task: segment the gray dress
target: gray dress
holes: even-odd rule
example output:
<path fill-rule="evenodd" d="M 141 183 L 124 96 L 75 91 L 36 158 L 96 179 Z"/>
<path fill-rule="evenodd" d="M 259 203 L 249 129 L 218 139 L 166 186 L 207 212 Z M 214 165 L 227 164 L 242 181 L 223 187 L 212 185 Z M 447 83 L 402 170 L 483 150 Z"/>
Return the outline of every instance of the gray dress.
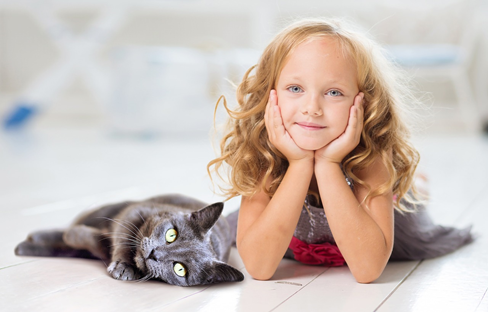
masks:
<path fill-rule="evenodd" d="M 473 241 L 473 237 L 471 233 L 471 227 L 462 229 L 446 226 L 437 225 L 433 223 L 424 206 L 418 205 L 416 213 L 401 213 L 395 210 L 394 215 L 394 245 L 390 260 L 416 260 L 432 258 L 444 255 L 453 251 Z M 319 207 L 313 196 L 307 195 L 297 226 L 294 233 L 294 237 L 307 244 L 331 244 L 335 245 L 335 241 L 331 231 L 323 208 Z M 234 238 L 237 231 L 238 210 L 228 216 L 227 219 L 233 230 Z M 296 259 L 293 252 L 289 247 L 285 255 L 286 258 Z M 411 204 L 405 201 L 403 203 L 407 208 L 411 208 Z"/>

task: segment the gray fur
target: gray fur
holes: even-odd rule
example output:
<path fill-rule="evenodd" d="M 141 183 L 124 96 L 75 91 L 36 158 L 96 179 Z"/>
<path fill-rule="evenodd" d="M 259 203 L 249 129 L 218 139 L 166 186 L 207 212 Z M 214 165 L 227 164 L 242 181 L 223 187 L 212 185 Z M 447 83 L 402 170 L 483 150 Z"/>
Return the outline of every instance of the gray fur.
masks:
<path fill-rule="evenodd" d="M 63 231 L 56 230 L 32 232 L 29 237 L 15 248 L 16 255 L 32 256 L 75 257 L 100 259 L 109 263 L 107 270 L 111 277 L 122 280 L 138 280 L 157 279 L 173 285 L 188 286 L 237 281 L 242 281 L 244 277 L 240 271 L 226 264 L 233 240 L 227 220 L 221 215 L 223 203 L 208 205 L 198 200 L 181 195 L 172 194 L 152 198 L 138 202 L 125 202 L 104 206 L 81 215 L 70 227 Z M 176 229 L 178 233 L 177 239 L 171 243 L 166 242 L 165 234 L 168 229 Z M 187 270 L 186 276 L 180 277 L 173 270 L 175 262 L 183 264 Z"/>

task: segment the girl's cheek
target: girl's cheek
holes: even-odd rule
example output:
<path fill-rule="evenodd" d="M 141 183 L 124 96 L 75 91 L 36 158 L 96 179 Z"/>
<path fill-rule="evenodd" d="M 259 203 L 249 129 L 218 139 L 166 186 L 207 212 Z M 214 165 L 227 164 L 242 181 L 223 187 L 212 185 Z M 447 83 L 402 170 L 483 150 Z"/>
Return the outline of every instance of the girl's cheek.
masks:
<path fill-rule="evenodd" d="M 349 119 L 350 115 L 350 111 L 351 109 L 350 106 L 347 110 L 343 110 L 337 114 L 338 118 L 339 121 L 340 119 L 340 127 L 344 129 L 345 130 L 348 124 Z"/>

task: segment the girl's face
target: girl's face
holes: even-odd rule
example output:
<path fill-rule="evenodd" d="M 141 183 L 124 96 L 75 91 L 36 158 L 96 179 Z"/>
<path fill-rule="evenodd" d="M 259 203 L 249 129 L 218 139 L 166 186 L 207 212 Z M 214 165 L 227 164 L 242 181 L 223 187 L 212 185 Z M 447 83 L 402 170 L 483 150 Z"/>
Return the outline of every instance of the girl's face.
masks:
<path fill-rule="evenodd" d="M 279 76 L 276 87 L 278 102 L 281 112 L 284 126 L 296 144 L 301 148 L 307 150 L 316 150 L 322 148 L 341 135 L 345 130 L 348 123 L 349 113 L 355 97 L 359 93 L 355 61 L 342 51 L 337 39 L 324 37 L 312 39 L 301 44 L 289 55 L 288 59 Z"/>

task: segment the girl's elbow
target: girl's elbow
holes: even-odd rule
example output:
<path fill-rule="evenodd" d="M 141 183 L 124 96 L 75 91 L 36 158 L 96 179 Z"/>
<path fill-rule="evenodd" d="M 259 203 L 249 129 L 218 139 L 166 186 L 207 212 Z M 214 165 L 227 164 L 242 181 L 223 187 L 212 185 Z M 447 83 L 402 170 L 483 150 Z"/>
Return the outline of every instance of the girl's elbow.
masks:
<path fill-rule="evenodd" d="M 260 272 L 254 273 L 256 274 L 248 272 L 251 276 L 253 279 L 261 281 L 266 281 L 270 279 L 274 275 L 272 274 L 268 274 Z"/>
<path fill-rule="evenodd" d="M 252 266 L 246 266 L 246 269 L 253 279 L 264 281 L 271 279 L 274 274 L 274 270 L 267 270 L 261 266 L 254 267 Z"/>
<path fill-rule="evenodd" d="M 377 279 L 378 279 L 380 275 L 365 275 L 363 276 L 354 276 L 357 282 L 361 284 L 368 284 L 373 282 Z"/>
<path fill-rule="evenodd" d="M 271 263 L 267 263 L 261 257 L 257 258 L 251 257 L 250 258 L 246 257 L 242 257 L 246 270 L 250 274 L 252 278 L 263 281 L 271 279 L 275 272 L 278 265 L 274 265 Z"/>
<path fill-rule="evenodd" d="M 358 263 L 349 266 L 354 277 L 358 283 L 364 284 L 368 284 L 373 282 L 377 280 L 382 274 L 387 264 L 391 254 L 391 247 L 389 253 L 384 253 L 381 257 L 377 257 L 368 261 L 363 260 Z"/>
<path fill-rule="evenodd" d="M 237 245 L 238 250 L 247 272 L 253 279 L 265 281 L 271 279 L 277 269 L 278 263 L 273 263 L 271 259 L 267 259 L 260 254 L 259 255 L 251 252 L 247 252 L 241 248 L 240 249 L 241 245 Z"/>
<path fill-rule="evenodd" d="M 354 277 L 358 283 L 364 284 L 368 284 L 373 282 L 377 280 L 381 275 L 383 273 L 384 267 L 380 267 L 382 268 L 369 269 L 353 272 L 352 272 Z"/>

